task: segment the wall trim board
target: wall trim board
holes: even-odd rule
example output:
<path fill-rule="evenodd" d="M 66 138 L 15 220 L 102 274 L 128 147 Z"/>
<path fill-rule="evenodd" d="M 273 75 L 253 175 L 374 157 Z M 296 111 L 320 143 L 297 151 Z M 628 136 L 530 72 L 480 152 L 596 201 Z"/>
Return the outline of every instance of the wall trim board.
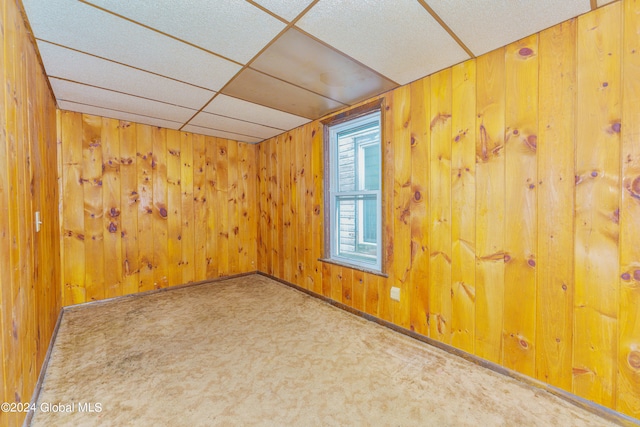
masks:
<path fill-rule="evenodd" d="M 56 322 L 44 359 L 40 368 L 40 372 L 33 392 L 29 403 L 34 407 L 37 403 L 46 373 L 47 368 L 61 323 L 64 312 L 64 308 L 61 308 L 57 318 Z M 28 427 L 31 423 L 34 413 L 33 411 L 28 411 L 23 423 L 23 427 Z"/>
<path fill-rule="evenodd" d="M 574 405 L 610 421 L 626 427 L 640 426 L 640 421 L 631 417 L 558 388 L 479 357 L 442 342 L 433 339 L 374 316 L 362 311 L 279 278 L 263 272 L 259 271 L 256 274 L 266 277 L 315 298 L 344 311 L 372 322 L 431 346 L 438 348 L 454 356 L 459 357 L 474 364 L 541 390 L 545 391 Z"/>

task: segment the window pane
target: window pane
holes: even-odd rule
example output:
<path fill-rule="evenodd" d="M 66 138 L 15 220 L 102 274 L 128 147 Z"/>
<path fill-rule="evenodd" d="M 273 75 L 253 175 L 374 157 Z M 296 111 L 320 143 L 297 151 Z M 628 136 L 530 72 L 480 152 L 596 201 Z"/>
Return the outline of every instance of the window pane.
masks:
<path fill-rule="evenodd" d="M 338 191 L 352 191 L 366 189 L 367 184 L 367 178 L 358 168 L 367 169 L 367 159 L 362 160 L 357 158 L 357 156 L 361 157 L 359 151 L 366 146 L 375 146 L 379 147 L 379 126 L 377 122 L 372 122 L 358 127 L 339 132 L 337 135 L 337 145 L 336 143 L 338 168 L 337 173 L 337 187 Z M 369 155 L 372 167 L 379 167 L 379 148 L 372 150 Z M 380 185 L 376 182 L 373 186 L 377 187 Z M 375 181 L 375 176 L 368 178 Z M 378 162 L 376 166 L 376 157 Z M 373 152 L 377 150 L 377 154 Z"/>
<path fill-rule="evenodd" d="M 355 150 L 355 139 L 347 136 L 341 137 L 339 135 L 338 142 L 338 153 L 337 157 L 338 165 L 338 191 L 351 191 L 356 190 L 356 173 Z"/>
<path fill-rule="evenodd" d="M 377 208 L 375 199 L 373 200 L 363 200 L 362 203 L 363 216 L 362 233 L 362 240 L 367 243 L 371 243 L 375 244 L 377 239 Z"/>
<path fill-rule="evenodd" d="M 337 211 L 336 220 L 338 224 L 337 231 L 337 251 L 339 256 L 375 264 L 377 253 L 377 244 L 376 240 L 377 234 L 377 195 L 368 195 L 366 196 L 344 197 L 337 198 Z"/>
<path fill-rule="evenodd" d="M 363 147 L 364 173 L 364 190 L 378 190 L 380 185 L 380 149 L 379 144 L 376 144 Z"/>

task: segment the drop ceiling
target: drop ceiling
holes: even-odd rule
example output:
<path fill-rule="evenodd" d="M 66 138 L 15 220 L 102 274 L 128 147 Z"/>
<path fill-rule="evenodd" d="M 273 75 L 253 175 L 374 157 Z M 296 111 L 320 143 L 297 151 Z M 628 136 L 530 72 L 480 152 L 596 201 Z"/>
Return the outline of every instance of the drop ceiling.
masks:
<path fill-rule="evenodd" d="M 252 143 L 261 141 L 333 112 L 468 59 L 475 57 L 603 5 L 610 0 L 174 0 L 22 0 L 59 108 Z"/>

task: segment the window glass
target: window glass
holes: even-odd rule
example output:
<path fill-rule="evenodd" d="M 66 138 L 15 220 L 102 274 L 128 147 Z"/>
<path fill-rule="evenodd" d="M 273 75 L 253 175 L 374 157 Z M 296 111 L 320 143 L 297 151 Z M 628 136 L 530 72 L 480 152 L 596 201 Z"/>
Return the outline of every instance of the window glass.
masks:
<path fill-rule="evenodd" d="M 331 258 L 339 261 L 379 270 L 381 266 L 381 176 L 380 111 L 329 127 L 329 134 L 331 181 L 330 186 Z"/>

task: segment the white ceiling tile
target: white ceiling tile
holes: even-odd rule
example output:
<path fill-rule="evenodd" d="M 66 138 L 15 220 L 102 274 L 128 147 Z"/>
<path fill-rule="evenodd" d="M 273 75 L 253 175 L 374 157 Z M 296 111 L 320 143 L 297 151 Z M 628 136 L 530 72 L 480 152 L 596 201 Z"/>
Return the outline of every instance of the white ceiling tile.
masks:
<path fill-rule="evenodd" d="M 23 0 L 35 38 L 59 44 L 148 71 L 214 90 L 218 90 L 240 70 L 240 65 L 217 57 L 197 48 L 193 47 L 80 2 L 69 0 Z"/>
<path fill-rule="evenodd" d="M 311 0 L 253 0 L 257 3 L 279 16 L 289 21 L 293 20 L 296 17 L 313 1 Z"/>
<path fill-rule="evenodd" d="M 613 2 L 618 0 L 597 0 L 597 6 L 600 7 Z"/>
<path fill-rule="evenodd" d="M 284 130 L 253 123 L 232 118 L 203 112 L 201 112 L 194 117 L 188 124 L 224 131 L 253 136 L 253 137 L 268 138 L 284 132 Z"/>
<path fill-rule="evenodd" d="M 309 122 L 309 119 L 249 102 L 221 94 L 220 94 L 203 110 L 210 113 L 234 117 L 241 120 L 249 121 L 285 130 L 288 130 L 302 125 Z"/>
<path fill-rule="evenodd" d="M 50 81 L 55 95 L 58 100 L 68 101 L 91 105 L 134 114 L 137 114 L 160 119 L 184 123 L 196 113 L 196 110 L 189 109 L 177 106 L 102 89 L 57 79 L 51 77 Z"/>
<path fill-rule="evenodd" d="M 133 1 L 111 0 L 89 0 L 89 2 L 143 24 L 239 62 L 246 63 L 280 32 L 286 26 L 283 22 L 245 1 L 231 0 L 191 0 L 187 1 L 165 0 L 141 0 Z"/>
<path fill-rule="evenodd" d="M 468 55 L 422 6 L 415 0 L 398 0 L 390 1 L 368 0 L 357 1 L 347 0 L 321 0 L 295 25 L 400 84 L 407 83 L 467 59 Z"/>
<path fill-rule="evenodd" d="M 180 123 L 164 120 L 133 114 L 88 105 L 65 101 L 58 101 L 58 105 L 60 109 L 69 111 L 95 115 L 103 117 L 121 120 L 172 129 L 179 129 L 182 124 Z"/>
<path fill-rule="evenodd" d="M 475 55 L 480 55 L 535 33 L 590 10 L 590 0 L 537 0 L 533 1 L 493 0 L 478 0 L 462 2 L 458 0 L 426 0 L 429 5 Z"/>
<path fill-rule="evenodd" d="M 192 125 L 185 125 L 182 130 L 188 132 L 210 136 L 234 140 L 239 142 L 256 143 L 260 142 L 264 140 L 264 138 L 258 138 L 245 135 L 237 134 L 230 132 L 221 131 Z"/>
<path fill-rule="evenodd" d="M 37 44 L 48 75 L 125 93 L 191 108 L 199 109 L 216 93 L 211 91 L 146 72 L 48 43 L 41 41 Z"/>

